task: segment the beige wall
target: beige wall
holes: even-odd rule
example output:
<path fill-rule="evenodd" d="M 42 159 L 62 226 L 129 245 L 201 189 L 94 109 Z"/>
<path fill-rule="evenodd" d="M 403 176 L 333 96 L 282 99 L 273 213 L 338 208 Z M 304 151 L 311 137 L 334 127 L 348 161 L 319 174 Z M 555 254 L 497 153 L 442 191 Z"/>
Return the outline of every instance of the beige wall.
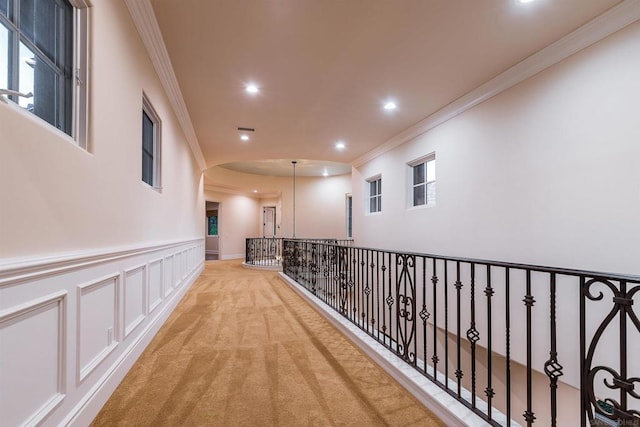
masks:
<path fill-rule="evenodd" d="M 123 2 L 106 0 L 94 0 L 91 12 L 92 19 L 89 151 L 85 151 L 73 145 L 67 136 L 0 101 L 0 257 L 26 257 L 142 244 L 149 242 L 202 237 L 204 204 L 201 174 L 160 83 Z M 151 190 L 141 180 L 141 115 L 143 90 L 162 120 L 162 193 Z"/>

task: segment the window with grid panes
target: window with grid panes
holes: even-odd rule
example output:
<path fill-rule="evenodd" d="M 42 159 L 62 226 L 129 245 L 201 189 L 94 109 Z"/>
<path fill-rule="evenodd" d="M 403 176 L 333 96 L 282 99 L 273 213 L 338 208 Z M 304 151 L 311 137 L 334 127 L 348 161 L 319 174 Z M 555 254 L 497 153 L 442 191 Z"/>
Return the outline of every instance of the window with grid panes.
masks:
<path fill-rule="evenodd" d="M 379 178 L 372 179 L 368 181 L 369 189 L 369 213 L 381 212 L 381 203 L 382 199 L 381 190 L 381 178 L 377 177 Z"/>
<path fill-rule="evenodd" d="M 32 94 L 32 97 L 10 95 L 9 99 L 69 135 L 73 137 L 74 69 L 74 8 L 68 0 L 0 0 L 0 89 L 6 89 L 23 94 Z"/>
<path fill-rule="evenodd" d="M 410 164 L 412 171 L 412 206 L 418 206 L 435 204 L 436 196 L 436 167 L 435 156 L 430 156 L 427 159 Z"/>
<path fill-rule="evenodd" d="M 154 188 L 160 190 L 160 152 L 161 154 L 160 127 L 161 123 L 159 118 L 146 96 L 143 96 L 142 123 L 142 162 L 141 166 L 142 176 L 142 181 Z"/>

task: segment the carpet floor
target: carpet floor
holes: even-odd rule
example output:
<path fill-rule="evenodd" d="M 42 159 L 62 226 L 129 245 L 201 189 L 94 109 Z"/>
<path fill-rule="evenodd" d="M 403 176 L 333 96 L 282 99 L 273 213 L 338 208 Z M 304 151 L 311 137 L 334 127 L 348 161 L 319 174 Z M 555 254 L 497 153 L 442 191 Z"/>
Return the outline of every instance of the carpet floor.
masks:
<path fill-rule="evenodd" d="M 377 365 L 341 334 L 278 277 L 277 273 L 244 269 L 238 261 L 208 261 L 203 272 L 94 420 L 93 426 L 386 426 L 440 426 L 444 424 Z"/>

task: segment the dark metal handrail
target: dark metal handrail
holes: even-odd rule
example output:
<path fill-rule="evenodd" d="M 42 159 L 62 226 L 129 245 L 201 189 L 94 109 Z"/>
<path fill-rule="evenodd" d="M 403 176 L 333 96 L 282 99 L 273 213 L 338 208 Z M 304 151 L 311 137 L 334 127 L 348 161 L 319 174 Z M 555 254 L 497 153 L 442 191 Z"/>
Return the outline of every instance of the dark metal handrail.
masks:
<path fill-rule="evenodd" d="M 640 425 L 640 320 L 633 309 L 634 299 L 640 299 L 640 277 L 578 270 L 345 246 L 325 242 L 285 239 L 283 243 L 283 272 L 492 425 L 511 425 L 513 421 L 531 425 L 537 421 L 543 425 L 582 425 L 601 423 L 605 425 Z M 544 380 L 547 401 L 534 400 Z"/>
<path fill-rule="evenodd" d="M 245 247 L 245 263 L 249 265 L 267 267 L 280 267 L 282 264 L 282 243 L 285 238 L 271 237 L 259 237 L 257 238 L 246 238 Z M 354 241 L 351 239 L 291 239 L 294 240 L 301 240 L 319 243 L 325 243 L 341 245 L 350 245 Z"/>

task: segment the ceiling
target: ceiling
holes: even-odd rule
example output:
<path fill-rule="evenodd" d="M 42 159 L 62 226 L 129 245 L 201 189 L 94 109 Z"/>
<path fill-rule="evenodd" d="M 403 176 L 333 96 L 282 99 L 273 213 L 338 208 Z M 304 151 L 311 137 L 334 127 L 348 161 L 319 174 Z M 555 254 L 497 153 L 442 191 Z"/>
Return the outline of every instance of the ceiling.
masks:
<path fill-rule="evenodd" d="M 524 4 L 513 0 L 180 0 L 150 0 L 195 132 L 208 167 L 231 163 L 230 168 L 252 173 L 279 175 L 278 169 L 290 168 L 291 159 L 308 159 L 323 170 L 323 162 L 350 163 L 504 71 L 576 29 L 620 2 L 616 0 L 538 0 Z M 237 127 L 255 128 L 248 141 L 241 141 Z M 397 111 L 383 111 L 382 104 L 391 98 L 398 104 Z M 259 93 L 252 95 L 244 90 L 249 81 L 259 86 Z M 335 148 L 336 141 L 343 141 L 347 147 L 340 151 Z"/>

